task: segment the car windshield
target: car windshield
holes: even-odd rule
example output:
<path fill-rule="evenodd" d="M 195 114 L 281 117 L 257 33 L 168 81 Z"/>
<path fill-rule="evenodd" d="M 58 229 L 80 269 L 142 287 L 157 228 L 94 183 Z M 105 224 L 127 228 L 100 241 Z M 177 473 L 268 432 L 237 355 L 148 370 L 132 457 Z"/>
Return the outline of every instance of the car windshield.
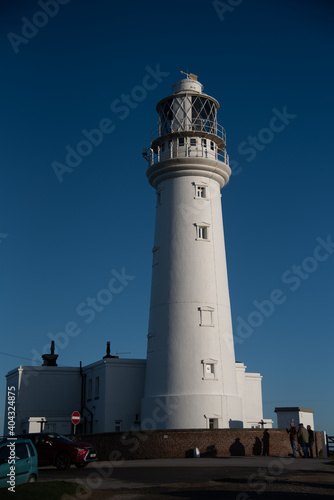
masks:
<path fill-rule="evenodd" d="M 63 442 L 67 442 L 72 443 L 74 442 L 67 438 L 65 436 L 54 433 L 48 433 L 47 436 L 56 441 Z"/>

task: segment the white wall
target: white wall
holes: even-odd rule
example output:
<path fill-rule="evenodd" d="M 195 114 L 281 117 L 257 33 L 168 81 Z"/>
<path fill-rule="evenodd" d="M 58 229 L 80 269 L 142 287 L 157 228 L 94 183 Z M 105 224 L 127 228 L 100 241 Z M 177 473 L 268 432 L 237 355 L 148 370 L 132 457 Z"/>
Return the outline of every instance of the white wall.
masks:
<path fill-rule="evenodd" d="M 300 411 L 299 414 L 299 422 L 303 424 L 306 429 L 309 424 L 313 430 L 314 428 L 314 416 L 313 412 Z"/>
<path fill-rule="evenodd" d="M 84 367 L 83 371 L 86 375 L 86 383 L 91 378 L 93 385 L 93 392 L 91 401 L 86 401 L 86 406 L 93 412 L 93 432 L 115 432 L 115 421 L 121 421 L 121 430 L 129 430 L 135 426 L 136 414 L 140 420 L 140 412 L 141 400 L 143 396 L 146 360 L 136 359 L 128 359 L 109 358 Z M 98 398 L 94 392 L 95 386 L 95 380 L 98 375 L 100 378 L 100 394 Z"/>
<path fill-rule="evenodd" d="M 237 362 L 236 364 L 238 388 L 240 394 L 243 400 L 243 414 L 244 428 L 261 427 L 260 423 L 263 419 L 262 396 L 262 376 L 258 373 L 246 373 L 246 367 L 243 363 Z M 264 427 L 268 428 L 272 427 L 272 420 L 264 420 L 265 424 Z"/>
<path fill-rule="evenodd" d="M 153 341 L 149 342 L 148 348 L 145 393 L 142 406 L 144 418 L 152 419 L 157 410 L 156 399 L 169 408 L 165 414 L 166 419 L 156 422 L 160 429 L 207 428 L 207 414 L 219 419 L 220 427 L 242 426 L 242 402 L 238 395 L 227 276 L 219 183 L 205 176 L 207 165 L 203 163 L 184 165 L 187 175 L 163 180 L 158 186 L 161 191 L 161 204 L 157 206 L 154 248 L 160 248 L 157 263 L 152 268 L 152 283 L 149 333 Z M 208 224 L 208 239 L 200 241 L 197 237 L 197 226 Z M 207 199 L 196 198 L 196 183 L 207 187 Z M 214 378 L 205 377 L 205 365 L 214 364 Z M 212 310 L 212 320 L 202 320 L 202 311 Z M 177 163 L 178 168 L 182 168 L 183 163 Z"/>
<path fill-rule="evenodd" d="M 246 371 L 244 385 L 245 383 L 244 403 L 246 415 L 246 423 L 245 427 L 257 427 L 263 418 L 262 397 L 262 376 L 258 373 L 247 373 Z"/>
<path fill-rule="evenodd" d="M 45 423 L 43 428 L 64 434 L 70 433 L 72 429 L 70 418 L 74 410 L 81 411 L 81 382 L 80 369 L 75 367 L 28 367 L 20 366 L 7 375 L 7 386 L 14 386 L 17 395 L 16 408 L 16 433 L 29 432 L 40 432 L 42 419 Z M 146 360 L 109 358 L 84 367 L 83 372 L 86 376 L 86 407 L 93 413 L 93 432 L 115 432 L 115 421 L 121 421 L 121 432 L 135 428 L 136 416 L 143 421 L 140 414 L 141 401 L 144 391 Z M 245 373 L 246 366 L 242 363 L 236 363 L 238 393 L 244 402 L 243 417 L 244 427 L 250 427 L 259 423 L 262 419 L 261 375 Z M 205 407 L 214 409 L 203 412 L 204 426 L 208 426 L 209 418 L 218 418 L 219 427 L 229 427 L 229 422 L 220 421 L 220 408 L 215 409 L 212 405 L 211 396 L 200 395 L 198 404 Z M 163 426 L 167 412 L 163 400 L 155 402 L 155 418 L 143 422 L 145 430 L 157 428 L 158 420 Z M 179 402 L 178 415 L 185 421 L 191 417 L 188 411 L 192 404 L 191 398 L 196 396 L 188 396 L 189 404 L 183 405 L 184 400 Z M 87 383 L 92 378 L 92 397 L 87 402 Z M 312 422 L 308 421 L 308 415 L 302 413 L 304 426 L 309 424 L 313 427 L 313 414 L 311 414 Z M 90 413 L 84 410 L 83 414 L 88 424 L 87 431 L 89 432 Z M 95 390 L 95 377 L 100 379 L 98 396 Z M 222 404 L 227 408 L 231 401 L 227 404 L 222 396 Z M 8 421 L 5 420 L 5 435 Z"/>
<path fill-rule="evenodd" d="M 49 367 L 25 367 L 21 366 L 7 374 L 7 383 L 9 387 L 14 385 L 17 397 L 16 406 L 16 433 L 29 432 L 39 432 L 41 428 L 40 421 L 45 420 L 44 428 L 64 434 L 70 433 L 72 429 L 71 422 L 71 413 L 76 410 L 81 411 L 81 377 L 79 368 Z M 87 386 L 86 390 L 86 405 L 93 415 L 93 432 L 115 432 L 115 420 L 121 420 L 121 430 L 128 430 L 135 426 L 136 418 L 140 419 L 140 408 L 143 395 L 146 360 L 129 360 L 110 358 L 93 364 L 83 368 L 83 372 L 86 376 L 86 386 L 90 377 L 92 381 L 92 397 L 87 402 Z M 84 409 L 83 413 L 88 423 L 88 432 L 91 418 L 90 413 Z M 96 394 L 96 377 L 99 377 L 99 395 Z M 5 435 L 7 427 L 7 421 L 5 420 Z"/>
<path fill-rule="evenodd" d="M 16 433 L 22 433 L 23 430 L 32 432 L 29 426 L 29 417 L 45 417 L 46 422 L 51 423 L 56 423 L 56 431 L 62 433 L 68 433 L 71 429 L 71 415 L 74 410 L 80 410 L 81 384 L 81 380 L 79 368 L 67 367 L 55 367 L 45 366 L 33 367 L 21 366 L 7 374 L 7 386 L 15 385 L 17 398 L 16 403 Z M 30 423 L 35 430 L 36 424 L 36 419 Z M 7 427 L 7 421 L 5 416 L 5 434 Z"/>

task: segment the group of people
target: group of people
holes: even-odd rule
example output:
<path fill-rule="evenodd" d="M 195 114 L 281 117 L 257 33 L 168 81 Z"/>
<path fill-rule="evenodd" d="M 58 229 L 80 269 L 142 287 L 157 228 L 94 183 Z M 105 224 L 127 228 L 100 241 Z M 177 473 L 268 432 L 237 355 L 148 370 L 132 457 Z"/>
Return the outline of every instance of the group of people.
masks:
<path fill-rule="evenodd" d="M 299 425 L 297 430 L 293 422 L 290 424 L 290 428 L 287 427 L 286 429 L 289 434 L 293 455 L 295 457 L 297 457 L 297 443 L 299 444 L 303 452 L 303 458 L 313 458 L 314 433 L 309 424 L 306 430 L 301 422 Z"/>

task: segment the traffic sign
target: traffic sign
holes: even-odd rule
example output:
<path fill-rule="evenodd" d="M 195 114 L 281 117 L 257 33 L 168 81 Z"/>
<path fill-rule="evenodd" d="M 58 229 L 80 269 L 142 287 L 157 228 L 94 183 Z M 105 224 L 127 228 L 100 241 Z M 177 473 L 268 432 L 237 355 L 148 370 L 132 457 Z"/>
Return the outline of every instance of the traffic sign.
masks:
<path fill-rule="evenodd" d="M 79 424 L 81 417 L 80 413 L 77 411 L 75 411 L 72 413 L 71 420 L 73 424 L 74 425 L 75 425 Z"/>

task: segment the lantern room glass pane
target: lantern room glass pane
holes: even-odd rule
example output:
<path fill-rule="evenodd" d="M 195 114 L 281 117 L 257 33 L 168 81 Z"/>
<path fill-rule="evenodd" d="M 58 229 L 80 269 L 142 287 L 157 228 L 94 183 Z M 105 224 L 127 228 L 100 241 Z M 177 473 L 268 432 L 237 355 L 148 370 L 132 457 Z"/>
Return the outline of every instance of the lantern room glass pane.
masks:
<path fill-rule="evenodd" d="M 210 133 L 215 133 L 216 127 L 216 116 L 217 112 L 214 103 L 206 98 L 199 96 L 192 96 L 192 122 L 195 130 L 202 131 Z"/>
<path fill-rule="evenodd" d="M 181 131 L 199 131 L 216 134 L 217 128 L 217 110 L 214 102 L 202 96 L 191 96 L 187 95 L 185 96 L 175 97 L 168 99 L 161 103 L 159 110 L 160 135 Z"/>
<path fill-rule="evenodd" d="M 173 117 L 172 103 L 173 99 L 169 99 L 163 103 L 162 104 L 159 111 L 160 118 L 161 134 L 166 134 L 170 132 L 171 130 L 171 125 Z"/>

